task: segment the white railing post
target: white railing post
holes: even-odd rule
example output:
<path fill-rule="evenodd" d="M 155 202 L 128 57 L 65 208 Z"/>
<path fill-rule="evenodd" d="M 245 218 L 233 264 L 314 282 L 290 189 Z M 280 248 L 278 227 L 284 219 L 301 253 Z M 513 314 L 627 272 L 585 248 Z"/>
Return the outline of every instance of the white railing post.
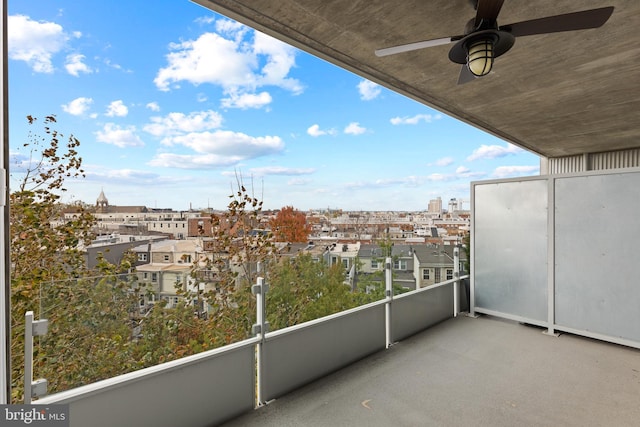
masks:
<path fill-rule="evenodd" d="M 48 321 L 44 319 L 36 321 L 33 320 L 34 316 L 33 311 L 28 311 L 25 315 L 25 334 L 24 338 L 25 346 L 24 369 L 24 404 L 30 404 L 32 397 L 40 397 L 46 395 L 47 391 L 47 379 L 39 379 L 33 382 L 33 336 L 42 336 L 47 333 L 48 325 Z"/>
<path fill-rule="evenodd" d="M 265 295 L 268 290 L 268 285 L 264 284 L 264 277 L 258 277 L 255 285 L 252 286 L 252 292 L 256 297 L 256 322 L 253 326 L 252 333 L 260 339 L 256 345 L 256 371 L 257 384 L 256 391 L 257 395 L 256 398 L 258 407 L 264 405 L 262 386 L 262 346 L 266 332 L 268 332 L 269 325 L 266 320 L 265 303 Z"/>
<path fill-rule="evenodd" d="M 385 322 L 386 344 L 386 348 L 388 348 L 392 345 L 391 316 L 391 305 L 393 298 L 392 273 L 392 261 L 390 257 L 387 257 L 385 261 L 385 296 L 386 300 L 385 309 Z"/>
<path fill-rule="evenodd" d="M 460 262 L 459 249 L 456 245 L 453 252 L 454 256 L 454 277 L 455 281 L 453 285 L 453 292 L 454 304 L 453 309 L 454 313 L 454 317 L 456 317 L 460 311 L 460 300 L 459 296 L 460 290 Z"/>

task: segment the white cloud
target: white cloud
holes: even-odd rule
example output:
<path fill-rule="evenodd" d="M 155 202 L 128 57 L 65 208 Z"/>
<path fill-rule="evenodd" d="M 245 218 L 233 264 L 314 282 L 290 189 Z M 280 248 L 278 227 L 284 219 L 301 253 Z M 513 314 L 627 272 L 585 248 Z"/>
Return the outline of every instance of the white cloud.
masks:
<path fill-rule="evenodd" d="M 193 150 L 199 153 L 206 153 L 245 159 L 254 158 L 276 153 L 281 152 L 284 148 L 284 144 L 282 140 L 276 136 L 254 137 L 238 132 L 218 130 L 213 132 L 195 132 L 184 135 L 173 137 L 173 144 L 180 144 Z"/>
<path fill-rule="evenodd" d="M 271 166 L 269 167 L 265 167 L 251 168 L 250 170 L 251 174 L 256 176 L 275 175 L 296 176 L 303 175 L 307 175 L 311 174 L 315 172 L 315 168 L 289 168 L 278 166 Z"/>
<path fill-rule="evenodd" d="M 295 94 L 299 94 L 303 92 L 303 87 L 297 79 L 287 77 L 291 69 L 295 67 L 295 56 L 296 52 L 294 48 L 270 36 L 258 32 L 254 32 L 254 54 L 260 58 L 259 55 L 264 55 L 266 62 L 261 71 L 261 74 L 258 80 L 258 86 L 270 85 L 280 87 L 290 91 Z"/>
<path fill-rule="evenodd" d="M 491 159 L 503 157 L 510 155 L 514 155 L 523 151 L 522 149 L 511 144 L 507 144 L 507 146 L 491 145 L 482 145 L 474 151 L 466 160 L 471 161 L 482 159 Z"/>
<path fill-rule="evenodd" d="M 390 120 L 391 124 L 395 125 L 408 124 L 415 125 L 422 121 L 427 123 L 431 123 L 436 120 L 440 120 L 443 116 L 440 114 L 418 114 L 411 117 L 395 117 Z"/>
<path fill-rule="evenodd" d="M 195 19 L 194 22 L 198 23 L 202 25 L 207 25 L 212 23 L 215 21 L 215 17 L 213 16 L 203 16 L 205 17 L 200 17 Z"/>
<path fill-rule="evenodd" d="M 158 153 L 149 163 L 150 166 L 184 169 L 208 169 L 216 167 L 233 165 L 242 160 L 241 157 L 223 156 L 213 154 L 201 155 L 185 155 L 170 153 Z"/>
<path fill-rule="evenodd" d="M 496 168 L 492 174 L 493 177 L 498 178 L 505 178 L 522 176 L 535 175 L 539 173 L 539 166 L 501 166 Z"/>
<path fill-rule="evenodd" d="M 89 110 L 90 106 L 93 102 L 92 98 L 83 97 L 79 97 L 71 101 L 67 104 L 60 105 L 64 111 L 75 116 L 80 116 L 85 114 Z"/>
<path fill-rule="evenodd" d="M 250 28 L 236 21 L 228 19 L 219 19 L 220 20 L 213 20 L 207 23 L 211 23 L 215 21 L 215 27 L 217 32 L 221 34 L 226 35 L 232 38 L 237 42 L 240 42 L 245 36 L 250 29 Z"/>
<path fill-rule="evenodd" d="M 304 88 L 298 80 L 288 76 L 295 63 L 295 49 L 271 37 L 252 30 L 240 24 L 227 20 L 217 20 L 216 25 L 217 33 L 210 32 L 204 33 L 195 40 L 190 40 L 170 44 L 170 51 L 166 56 L 167 66 L 159 70 L 154 82 L 160 90 L 167 91 L 178 86 L 180 82 L 186 81 L 194 85 L 198 85 L 207 83 L 220 86 L 227 97 L 224 101 L 227 107 L 242 108 L 258 108 L 271 102 L 270 95 L 266 92 L 256 94 L 257 89 L 267 86 L 277 86 L 298 95 Z"/>
<path fill-rule="evenodd" d="M 308 184 L 312 182 L 310 179 L 300 178 L 293 178 L 288 181 L 287 180 L 287 185 L 292 186 L 300 186 Z"/>
<path fill-rule="evenodd" d="M 150 102 L 146 104 L 146 108 L 147 108 L 152 111 L 156 112 L 160 111 L 160 107 L 158 103 L 156 102 Z"/>
<path fill-rule="evenodd" d="M 160 90 L 168 91 L 171 84 L 186 81 L 196 85 L 207 83 L 218 85 L 228 88 L 255 86 L 255 76 L 253 72 L 255 58 L 243 52 L 238 51 L 239 47 L 235 41 L 226 39 L 216 33 L 204 33 L 196 40 L 190 40 L 179 43 L 174 43 L 169 47 L 172 51 L 166 56 L 168 66 L 159 70 L 154 82 Z"/>
<path fill-rule="evenodd" d="M 52 61 L 52 57 L 63 49 L 68 41 L 69 37 L 64 31 L 62 26 L 53 22 L 41 21 L 34 21 L 30 17 L 22 15 L 13 15 L 8 17 L 8 55 L 10 59 L 24 61 L 36 72 L 47 73 L 51 73 L 55 70 Z"/>
<path fill-rule="evenodd" d="M 455 160 L 451 157 L 446 157 L 436 160 L 435 164 L 436 166 L 445 167 L 451 165 L 454 161 Z"/>
<path fill-rule="evenodd" d="M 126 73 L 132 73 L 132 70 L 125 69 L 119 64 L 111 62 L 111 60 L 107 58 L 102 61 L 109 67 L 117 70 L 122 71 Z"/>
<path fill-rule="evenodd" d="M 448 181 L 453 179 L 452 176 L 438 173 L 434 173 L 427 176 L 427 180 L 430 181 L 440 182 L 441 181 Z"/>
<path fill-rule="evenodd" d="M 357 86 L 360 94 L 360 98 L 365 101 L 372 100 L 376 98 L 380 95 L 381 91 L 381 87 L 377 84 L 368 80 L 362 80 Z"/>
<path fill-rule="evenodd" d="M 385 186 L 402 185 L 408 187 L 416 187 L 420 185 L 423 181 L 420 177 L 414 176 L 409 176 L 400 178 L 392 179 L 380 179 L 375 181 L 375 186 Z"/>
<path fill-rule="evenodd" d="M 128 107 L 124 104 L 122 100 L 118 100 L 111 102 L 107 108 L 106 116 L 113 117 L 124 117 L 128 115 Z"/>
<path fill-rule="evenodd" d="M 267 92 L 262 92 L 259 94 L 251 94 L 247 93 L 243 94 L 231 93 L 229 97 L 221 100 L 221 104 L 223 108 L 238 108 L 243 109 L 256 108 L 260 108 L 271 103 L 272 99 L 271 95 Z"/>
<path fill-rule="evenodd" d="M 158 174 L 154 172 L 128 169 L 121 169 L 111 170 L 111 169 L 100 175 L 104 178 L 102 179 L 108 180 L 110 184 L 115 181 L 120 183 L 131 184 L 134 180 L 136 184 L 145 183 L 149 183 L 156 184 L 162 177 Z"/>
<path fill-rule="evenodd" d="M 149 164 L 153 166 L 172 167 L 186 169 L 206 169 L 214 167 L 233 165 L 245 160 L 280 153 L 284 148 L 284 143 L 278 136 L 253 137 L 242 133 L 218 130 L 213 132 L 194 132 L 173 137 L 171 141 L 174 145 L 179 144 L 194 151 L 195 154 L 159 153 Z"/>
<path fill-rule="evenodd" d="M 93 71 L 90 67 L 83 62 L 85 56 L 81 54 L 71 54 L 67 56 L 66 61 L 65 67 L 68 73 L 74 76 L 78 77 L 80 72 L 85 73 L 92 73 Z"/>
<path fill-rule="evenodd" d="M 103 130 L 95 132 L 96 138 L 98 141 L 114 145 L 121 148 L 132 147 L 140 147 L 144 146 L 144 142 L 137 136 L 135 126 L 129 126 L 123 128 L 113 123 L 108 123 L 104 125 Z"/>
<path fill-rule="evenodd" d="M 457 178 L 475 179 L 479 179 L 487 175 L 485 172 L 472 172 L 471 170 L 464 166 L 460 166 L 456 169 L 455 173 Z"/>
<path fill-rule="evenodd" d="M 366 128 L 359 126 L 361 125 L 357 122 L 352 122 L 344 129 L 344 133 L 354 135 L 358 135 L 362 134 L 366 132 Z"/>
<path fill-rule="evenodd" d="M 311 135 L 309 136 L 317 137 L 325 135 L 335 135 L 335 130 L 333 129 L 326 130 L 322 130 L 318 124 L 314 124 L 307 129 L 307 134 Z"/>
<path fill-rule="evenodd" d="M 176 112 L 172 112 L 163 117 L 150 117 L 151 122 L 142 128 L 147 132 L 158 137 L 165 137 L 165 142 L 171 144 L 170 138 L 174 136 L 192 132 L 197 132 L 216 129 L 220 127 L 223 120 L 220 114 L 211 110 L 195 112 L 187 114 Z"/>

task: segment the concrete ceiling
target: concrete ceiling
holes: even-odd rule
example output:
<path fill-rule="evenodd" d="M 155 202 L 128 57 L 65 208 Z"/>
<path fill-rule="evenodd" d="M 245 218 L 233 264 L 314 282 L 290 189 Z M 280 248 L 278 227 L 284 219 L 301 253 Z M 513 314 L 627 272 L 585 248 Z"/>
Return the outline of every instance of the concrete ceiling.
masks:
<path fill-rule="evenodd" d="M 597 29 L 522 37 L 517 39 L 513 48 L 495 61 L 492 74 L 463 85 L 456 85 L 460 66 L 448 61 L 449 44 L 380 58 L 373 55 L 376 49 L 425 40 L 463 34 L 466 22 L 476 15 L 470 0 L 194 0 L 199 4 L 273 36 L 301 49 L 540 155 L 549 157 L 627 149 L 640 147 L 640 0 L 506 0 L 498 19 L 500 25 L 560 14 L 608 6 L 615 6 L 614 13 L 605 25 Z"/>

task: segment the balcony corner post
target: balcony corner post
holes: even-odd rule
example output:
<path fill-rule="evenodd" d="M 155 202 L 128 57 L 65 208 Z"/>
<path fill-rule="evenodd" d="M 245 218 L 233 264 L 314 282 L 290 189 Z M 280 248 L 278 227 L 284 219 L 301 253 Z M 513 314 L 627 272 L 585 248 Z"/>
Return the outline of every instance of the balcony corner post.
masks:
<path fill-rule="evenodd" d="M 455 246 L 453 251 L 454 257 L 454 277 L 455 281 L 453 284 L 453 297 L 454 301 L 453 308 L 453 316 L 456 317 L 460 311 L 460 302 L 459 298 L 460 292 L 460 264 L 459 247 Z"/>
<path fill-rule="evenodd" d="M 388 256 L 385 261 L 385 301 L 386 299 L 385 308 L 385 330 L 386 348 L 391 347 L 393 340 L 392 334 L 391 319 L 392 312 L 391 311 L 391 306 L 393 298 L 392 259 Z"/>
<path fill-rule="evenodd" d="M 252 331 L 260 340 L 256 343 L 256 406 L 259 407 L 264 405 L 262 381 L 262 346 L 265 340 L 265 335 L 268 331 L 269 324 L 266 320 L 265 305 L 265 295 L 268 290 L 268 286 L 264 282 L 264 278 L 259 276 L 256 280 L 256 284 L 252 286 L 252 292 L 256 297 L 256 322 L 253 326 Z"/>

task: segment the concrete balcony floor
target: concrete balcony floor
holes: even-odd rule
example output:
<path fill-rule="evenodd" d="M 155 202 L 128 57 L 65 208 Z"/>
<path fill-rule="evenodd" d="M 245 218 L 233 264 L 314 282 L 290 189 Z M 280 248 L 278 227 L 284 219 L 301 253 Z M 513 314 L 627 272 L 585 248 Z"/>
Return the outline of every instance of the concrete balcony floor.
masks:
<path fill-rule="evenodd" d="M 225 426 L 469 426 L 640 426 L 640 350 L 633 349 L 567 334 L 554 337 L 543 334 L 541 329 L 491 317 L 474 318 L 460 316 L 440 324 L 324 378 L 278 399 L 259 409 L 228 422 Z"/>

